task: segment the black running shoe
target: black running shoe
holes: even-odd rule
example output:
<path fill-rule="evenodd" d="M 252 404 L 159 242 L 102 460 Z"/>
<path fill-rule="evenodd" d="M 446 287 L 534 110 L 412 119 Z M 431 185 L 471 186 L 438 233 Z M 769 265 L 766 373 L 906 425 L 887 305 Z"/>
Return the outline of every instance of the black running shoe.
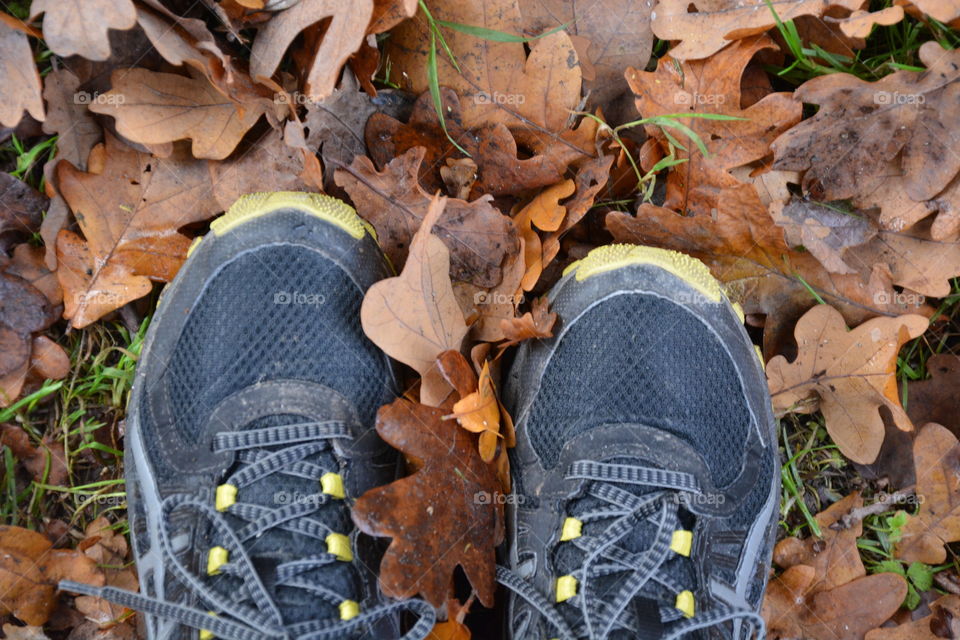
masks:
<path fill-rule="evenodd" d="M 142 594 L 66 583 L 64 589 L 101 596 L 144 613 L 149 640 L 297 638 L 400 638 L 399 613 L 409 610 L 420 617 L 407 637 L 423 638 L 432 627 L 435 612 L 422 601 L 385 603 L 378 595 L 376 570 L 380 560 L 374 543 L 356 532 L 349 514 L 351 502 L 370 488 L 394 481 L 397 475 L 396 455 L 378 437 L 373 427 L 376 409 L 396 397 L 391 361 L 362 334 L 358 311 L 366 288 L 388 274 L 376 241 L 352 208 L 328 196 L 300 193 L 246 195 L 212 226 L 163 295 L 146 339 L 128 412 L 125 457 L 129 516 Z"/>
<path fill-rule="evenodd" d="M 516 420 L 518 443 L 511 456 L 515 495 L 508 511 L 509 567 L 498 569 L 498 577 L 511 591 L 508 625 L 510 638 L 671 638 L 680 637 L 741 638 L 763 634 L 763 622 L 757 613 L 765 586 L 776 521 L 779 475 L 774 423 L 762 365 L 742 326 L 742 319 L 703 264 L 683 254 L 628 244 L 598 248 L 568 269 L 549 297 L 559 318 L 553 339 L 523 344 L 504 383 L 504 401 Z"/>

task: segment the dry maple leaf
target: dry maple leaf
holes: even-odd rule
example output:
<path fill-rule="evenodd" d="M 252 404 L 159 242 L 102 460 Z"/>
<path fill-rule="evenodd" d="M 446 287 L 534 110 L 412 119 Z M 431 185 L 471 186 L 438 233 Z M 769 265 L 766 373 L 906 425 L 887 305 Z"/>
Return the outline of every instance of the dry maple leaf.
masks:
<path fill-rule="evenodd" d="M 818 200 L 840 200 L 857 196 L 867 197 L 888 178 L 888 164 L 900 154 L 899 166 L 905 192 L 913 201 L 929 200 L 944 190 L 960 170 L 960 157 L 954 151 L 960 144 L 953 122 L 957 114 L 960 91 L 960 51 L 945 51 L 935 42 L 927 42 L 919 49 L 919 56 L 927 69 L 921 72 L 901 70 L 872 83 L 844 73 L 822 76 L 806 82 L 795 91 L 796 100 L 820 106 L 816 114 L 785 133 L 773 143 L 776 169 L 806 170 L 803 181 L 804 189 Z"/>
<path fill-rule="evenodd" d="M 43 535 L 20 527 L 0 526 L 0 594 L 0 615 L 11 613 L 29 625 L 42 625 L 47 621 L 57 603 L 56 585 L 62 578 L 94 585 L 103 585 L 103 577 L 97 568 L 95 562 L 78 551 L 53 549 L 50 541 Z"/>
<path fill-rule="evenodd" d="M 923 562 L 929 564 L 939 564 L 945 561 L 947 554 L 944 545 L 949 542 L 960 540 L 960 444 L 955 436 L 946 428 L 936 423 L 929 423 L 921 429 L 913 444 L 913 455 L 916 472 L 916 494 L 923 499 L 917 516 L 908 516 L 907 522 L 901 529 L 901 539 L 895 549 L 895 556 L 907 562 Z"/>
<path fill-rule="evenodd" d="M 741 79 L 747 65 L 758 52 L 777 49 L 770 37 L 763 35 L 741 40 L 706 60 L 678 62 L 669 56 L 661 58 L 654 73 L 628 69 L 627 79 L 636 96 L 636 107 L 644 118 L 681 113 L 721 115 L 738 119 L 686 118 L 677 119 L 696 133 L 710 154 L 705 157 L 690 140 L 682 141 L 688 150 L 677 150 L 677 157 L 688 161 L 673 167 L 668 176 L 664 207 L 694 214 L 709 214 L 723 205 L 724 190 L 742 184 L 731 174 L 730 170 L 762 159 L 769 154 L 769 145 L 778 135 L 800 121 L 803 106 L 788 93 L 772 93 L 745 109 L 741 107 Z M 647 124 L 646 131 L 667 148 L 669 141 L 661 127 Z"/>
<path fill-rule="evenodd" d="M 864 0 L 773 0 L 772 7 L 764 0 L 660 0 L 653 15 L 652 30 L 657 37 L 664 40 L 681 41 L 668 52 L 674 59 L 696 59 L 705 58 L 717 52 L 734 40 L 762 33 L 776 26 L 777 22 L 774 12 L 784 22 L 805 15 L 816 16 L 857 13 L 848 21 L 837 20 L 843 33 L 852 37 L 866 37 L 873 24 L 891 25 L 903 19 L 903 10 L 899 7 L 891 7 L 892 11 L 882 11 L 872 14 L 858 11 L 868 3 Z"/>
<path fill-rule="evenodd" d="M 489 464 L 495 457 L 500 427 L 500 409 L 490 372 L 488 360 L 481 370 L 476 389 L 463 397 L 453 405 L 453 413 L 450 417 L 455 418 L 462 427 L 471 432 L 480 434 L 479 438 L 478 449 L 481 459 Z"/>
<path fill-rule="evenodd" d="M 286 50 L 301 31 L 325 19 L 330 18 L 319 47 L 312 55 L 313 62 L 305 74 L 304 93 L 310 100 L 319 102 L 328 97 L 334 90 L 342 68 L 351 54 L 358 50 L 363 43 L 373 11 L 374 0 L 355 0 L 346 3 L 339 0 L 302 0 L 289 8 L 277 14 L 258 30 L 251 52 L 251 74 L 255 80 L 269 79 L 277 69 Z"/>
<path fill-rule="evenodd" d="M 61 191 L 77 217 L 83 237 L 66 230 L 61 231 L 57 240 L 58 265 L 57 274 L 65 294 L 65 316 L 74 327 L 83 327 L 113 310 L 148 293 L 152 288 L 151 280 L 170 281 L 184 260 L 191 239 L 177 231 L 181 226 L 211 218 L 220 208 L 213 197 L 206 163 L 192 158 L 184 149 L 178 148 L 170 158 L 160 159 L 133 150 L 107 134 L 105 144 L 99 152 L 105 155 L 101 173 L 83 173 L 64 161 L 57 166 Z"/>
<path fill-rule="evenodd" d="M 383 172 L 378 172 L 368 158 L 360 155 L 349 168 L 336 170 L 335 182 L 348 193 L 360 215 L 375 227 L 382 248 L 393 264 L 402 265 L 406 259 L 413 235 L 420 226 L 431 203 L 431 197 L 418 183 L 418 173 L 424 154 L 423 147 L 417 147 L 390 161 Z M 502 280 L 502 262 L 517 249 L 516 232 L 508 217 L 504 216 L 492 204 L 490 195 L 470 202 L 447 198 L 445 208 L 435 227 L 435 233 L 449 249 L 451 274 L 454 279 L 472 282 L 482 287 L 493 287 Z"/>
<path fill-rule="evenodd" d="M 380 565 L 380 586 L 385 594 L 394 598 L 409 598 L 418 593 L 435 606 L 441 606 L 452 593 L 454 569 L 460 565 L 484 606 L 493 606 L 495 586 L 495 549 L 504 539 L 503 507 L 495 497 L 499 489 L 495 467 L 482 462 L 477 452 L 475 436 L 450 421 L 442 419 L 444 411 L 400 399 L 378 410 L 376 430 L 386 442 L 421 463 L 417 471 L 384 487 L 372 489 L 358 499 L 352 510 L 352 518 L 360 530 L 370 535 L 393 537 Z"/>
<path fill-rule="evenodd" d="M 37 120 L 44 120 L 44 107 L 41 92 L 41 80 L 34 61 L 33 54 L 27 35 L 21 30 L 13 28 L 6 20 L 0 19 L 0 85 L 4 88 L 0 104 L 0 125 L 7 127 L 15 127 L 20 121 L 25 109 Z"/>
<path fill-rule="evenodd" d="M 867 632 L 863 640 L 940 640 L 947 638 L 956 637 L 957 627 L 960 620 L 960 596 L 948 594 L 940 597 L 929 605 L 930 614 L 920 619 L 902 623 L 894 627 L 879 628 Z"/>
<path fill-rule="evenodd" d="M 133 141 L 150 145 L 161 144 L 188 138 L 192 140 L 192 155 L 197 158 L 222 159 L 230 155 L 243 136 L 268 109 L 262 101 L 239 103 L 225 96 L 202 75 L 195 71 L 191 77 L 168 73 L 159 73 L 140 68 L 115 70 L 111 77 L 111 90 L 90 106 L 91 111 L 115 117 L 118 133 Z"/>
<path fill-rule="evenodd" d="M 589 105 L 606 105 L 628 90 L 623 73 L 628 66 L 644 67 L 651 54 L 653 38 L 650 27 L 650 15 L 654 3 L 631 0 L 605 0 L 587 3 L 564 0 L 518 0 L 525 33 L 542 33 L 565 24 L 580 61 L 583 74 L 583 90 L 590 93 Z"/>
<path fill-rule="evenodd" d="M 361 322 L 365 334 L 389 356 L 412 367 L 422 376 L 421 401 L 432 406 L 440 405 L 450 391 L 437 372 L 435 364 L 436 358 L 445 351 L 459 349 L 468 329 L 454 296 L 449 274 L 450 253 L 444 243 L 431 231 L 444 210 L 446 199 L 435 199 L 430 204 L 420 228 L 411 241 L 410 252 L 400 275 L 377 282 L 367 292 L 361 306 Z"/>
<path fill-rule="evenodd" d="M 436 55 L 439 84 L 453 89 L 461 98 L 464 125 L 469 129 L 498 122 L 513 127 L 529 127 L 555 131 L 562 131 L 580 99 L 581 75 L 579 59 L 569 36 L 561 31 L 531 42 L 529 58 L 522 42 L 500 42 L 444 28 L 444 38 L 458 63 L 462 74 L 440 53 Z M 420 94 L 428 89 L 427 73 L 432 33 L 422 12 L 397 26 L 386 43 L 385 52 L 401 75 L 404 88 Z M 516 0 L 490 0 L 482 3 L 442 0 L 429 5 L 435 19 L 467 25 L 480 25 L 485 28 L 512 34 L 522 34 L 522 20 Z"/>
<path fill-rule="evenodd" d="M 44 13 L 42 28 L 45 41 L 52 51 L 63 57 L 77 55 L 92 60 L 105 60 L 110 57 L 109 29 L 125 30 L 133 27 L 136 23 L 136 11 L 132 0 L 33 0 L 30 9 L 31 20 Z"/>
<path fill-rule="evenodd" d="M 914 427 L 900 404 L 896 380 L 896 368 L 898 352 L 904 343 L 921 335 L 928 326 L 927 318 L 915 315 L 907 315 L 896 318 L 874 318 L 849 331 L 840 313 L 828 305 L 818 305 L 805 314 L 798 322 L 795 330 L 798 352 L 796 359 L 790 363 L 781 355 L 767 363 L 766 370 L 775 409 L 783 413 L 814 394 L 819 397 L 819 407 L 823 413 L 827 430 L 842 453 L 855 462 L 868 465 L 876 458 L 883 440 L 884 429 L 880 407 L 888 408 L 897 427 L 908 432 Z"/>

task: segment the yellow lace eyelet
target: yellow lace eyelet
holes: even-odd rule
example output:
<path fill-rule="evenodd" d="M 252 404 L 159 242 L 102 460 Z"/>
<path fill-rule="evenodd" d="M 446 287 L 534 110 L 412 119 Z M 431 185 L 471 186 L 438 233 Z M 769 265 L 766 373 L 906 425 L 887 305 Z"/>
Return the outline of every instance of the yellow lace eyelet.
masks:
<path fill-rule="evenodd" d="M 576 518 L 572 517 L 567 517 L 562 526 L 560 541 L 567 541 L 575 539 L 582 535 L 582 530 L 583 522 Z"/>
<path fill-rule="evenodd" d="M 345 494 L 343 480 L 340 474 L 330 472 L 326 472 L 320 479 L 322 492 L 331 496 L 337 499 L 345 499 Z"/>
<path fill-rule="evenodd" d="M 207 570 L 208 575 L 218 575 L 222 566 L 228 562 L 229 554 L 228 550 L 220 546 L 215 546 L 208 551 Z"/>
<path fill-rule="evenodd" d="M 360 612 L 359 604 L 355 601 L 347 599 L 341 602 L 338 608 L 341 620 L 348 621 L 358 616 Z"/>
<path fill-rule="evenodd" d="M 695 599 L 693 593 L 687 589 L 677 594 L 675 608 L 682 612 L 686 618 L 693 618 L 695 611 Z"/>
<path fill-rule="evenodd" d="M 337 557 L 339 561 L 350 562 L 354 559 L 350 545 L 349 538 L 345 535 L 338 533 L 331 533 L 325 539 L 327 546 L 327 552 Z"/>
<path fill-rule="evenodd" d="M 692 531 L 684 530 L 680 529 L 673 532 L 670 545 L 670 549 L 676 553 L 683 556 L 689 557 L 691 553 L 692 547 L 693 534 Z"/>
<path fill-rule="evenodd" d="M 563 602 L 573 597 L 577 594 L 578 582 L 576 578 L 572 575 L 565 575 L 556 579 L 556 602 Z"/>

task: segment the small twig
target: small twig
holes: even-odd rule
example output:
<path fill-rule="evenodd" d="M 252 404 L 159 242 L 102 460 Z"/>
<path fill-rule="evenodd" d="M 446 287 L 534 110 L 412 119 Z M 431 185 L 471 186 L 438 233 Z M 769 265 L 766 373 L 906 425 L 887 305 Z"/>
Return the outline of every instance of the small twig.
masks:
<path fill-rule="evenodd" d="M 869 516 L 887 512 L 893 505 L 906 501 L 915 495 L 915 487 L 912 486 L 900 491 L 888 494 L 886 493 L 880 494 L 880 499 L 869 505 L 853 509 L 847 514 L 838 520 L 838 524 L 845 529 L 853 526 Z"/>

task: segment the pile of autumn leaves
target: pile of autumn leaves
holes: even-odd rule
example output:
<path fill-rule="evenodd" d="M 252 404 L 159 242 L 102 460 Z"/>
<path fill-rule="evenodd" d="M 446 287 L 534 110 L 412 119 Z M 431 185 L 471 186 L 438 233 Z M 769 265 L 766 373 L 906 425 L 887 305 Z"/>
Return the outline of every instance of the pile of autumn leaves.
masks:
<path fill-rule="evenodd" d="M 80 7 L 81 21 L 66 20 L 68 3 L 34 0 L 31 21 L 0 18 L 0 77 L 8 88 L 0 105 L 0 123 L 16 127 L 26 109 L 47 134 L 58 134 L 57 154 L 44 168 L 46 194 L 38 194 L 7 175 L 0 221 L 0 407 L 44 380 L 68 374 L 69 358 L 46 332 L 61 316 L 78 330 L 133 304 L 176 274 L 197 231 L 244 192 L 282 190 L 324 191 L 349 199 L 373 228 L 398 276 L 374 286 L 364 300 L 360 321 L 372 341 L 418 374 L 405 398 L 381 409 L 376 429 L 410 460 L 412 475 L 360 498 L 353 517 L 367 533 L 393 538 L 380 572 L 383 590 L 395 597 L 423 596 L 450 615 L 445 633 L 461 635 L 468 608 L 453 597 L 453 570 L 462 567 L 481 603 L 490 606 L 494 595 L 494 547 L 503 540 L 502 504 L 474 497 L 510 492 L 506 449 L 513 445 L 512 423 L 496 397 L 499 355 L 522 340 L 549 337 L 556 319 L 541 297 L 568 263 L 610 240 L 667 247 L 701 258 L 762 333 L 771 393 L 779 413 L 821 411 L 832 440 L 851 461 L 866 465 L 893 455 L 917 460 L 900 489 L 925 497 L 916 515 L 906 518 L 893 553 L 906 563 L 942 564 L 947 542 L 960 539 L 959 423 L 924 426 L 902 407 L 895 374 L 899 348 L 928 330 L 928 319 L 960 270 L 960 157 L 956 152 L 960 54 L 929 41 L 918 50 L 923 71 L 899 70 L 871 83 L 843 73 L 816 77 L 792 93 L 774 91 L 763 65 L 782 61 L 773 15 L 762 0 L 691 10 L 687 0 L 607 0 L 592 8 L 563 0 L 491 0 L 483 3 L 427 2 L 438 24 L 483 25 L 486 35 L 440 26 L 443 42 L 410 0 L 357 0 L 342 8 L 317 0 L 288 3 L 236 0 L 210 4 L 216 20 L 182 16 L 160 0 L 103 0 Z M 783 540 L 774 559 L 784 571 L 771 587 L 764 609 L 774 635 L 840 638 L 923 637 L 901 628 L 870 631 L 895 614 L 912 582 L 894 572 L 867 576 L 855 546 L 862 525 L 846 516 L 862 502 L 854 494 L 818 516 L 824 540 Z M 841 56 L 862 47 L 872 27 L 929 15 L 945 23 L 960 17 L 945 2 L 918 0 L 868 14 L 862 0 L 777 2 L 781 20 L 792 19 L 805 39 Z M 30 72 L 40 36 L 57 57 L 45 78 Z M 652 71 L 644 71 L 654 36 L 675 43 Z M 396 91 L 374 88 L 374 74 L 420 96 L 409 109 Z M 960 605 L 949 597 L 935 605 L 924 629 Z M 636 119 L 646 118 L 629 136 L 603 123 Z M 494 34 L 542 34 L 561 24 L 569 27 L 525 43 Z M 39 232 L 45 246 L 28 245 L 25 232 Z M 958 378 L 959 369 L 947 367 L 943 386 Z M 804 121 L 803 102 L 820 108 Z M 438 83 L 431 88 L 429 71 L 435 60 Z M 378 50 L 371 38 L 389 32 Z"/>

